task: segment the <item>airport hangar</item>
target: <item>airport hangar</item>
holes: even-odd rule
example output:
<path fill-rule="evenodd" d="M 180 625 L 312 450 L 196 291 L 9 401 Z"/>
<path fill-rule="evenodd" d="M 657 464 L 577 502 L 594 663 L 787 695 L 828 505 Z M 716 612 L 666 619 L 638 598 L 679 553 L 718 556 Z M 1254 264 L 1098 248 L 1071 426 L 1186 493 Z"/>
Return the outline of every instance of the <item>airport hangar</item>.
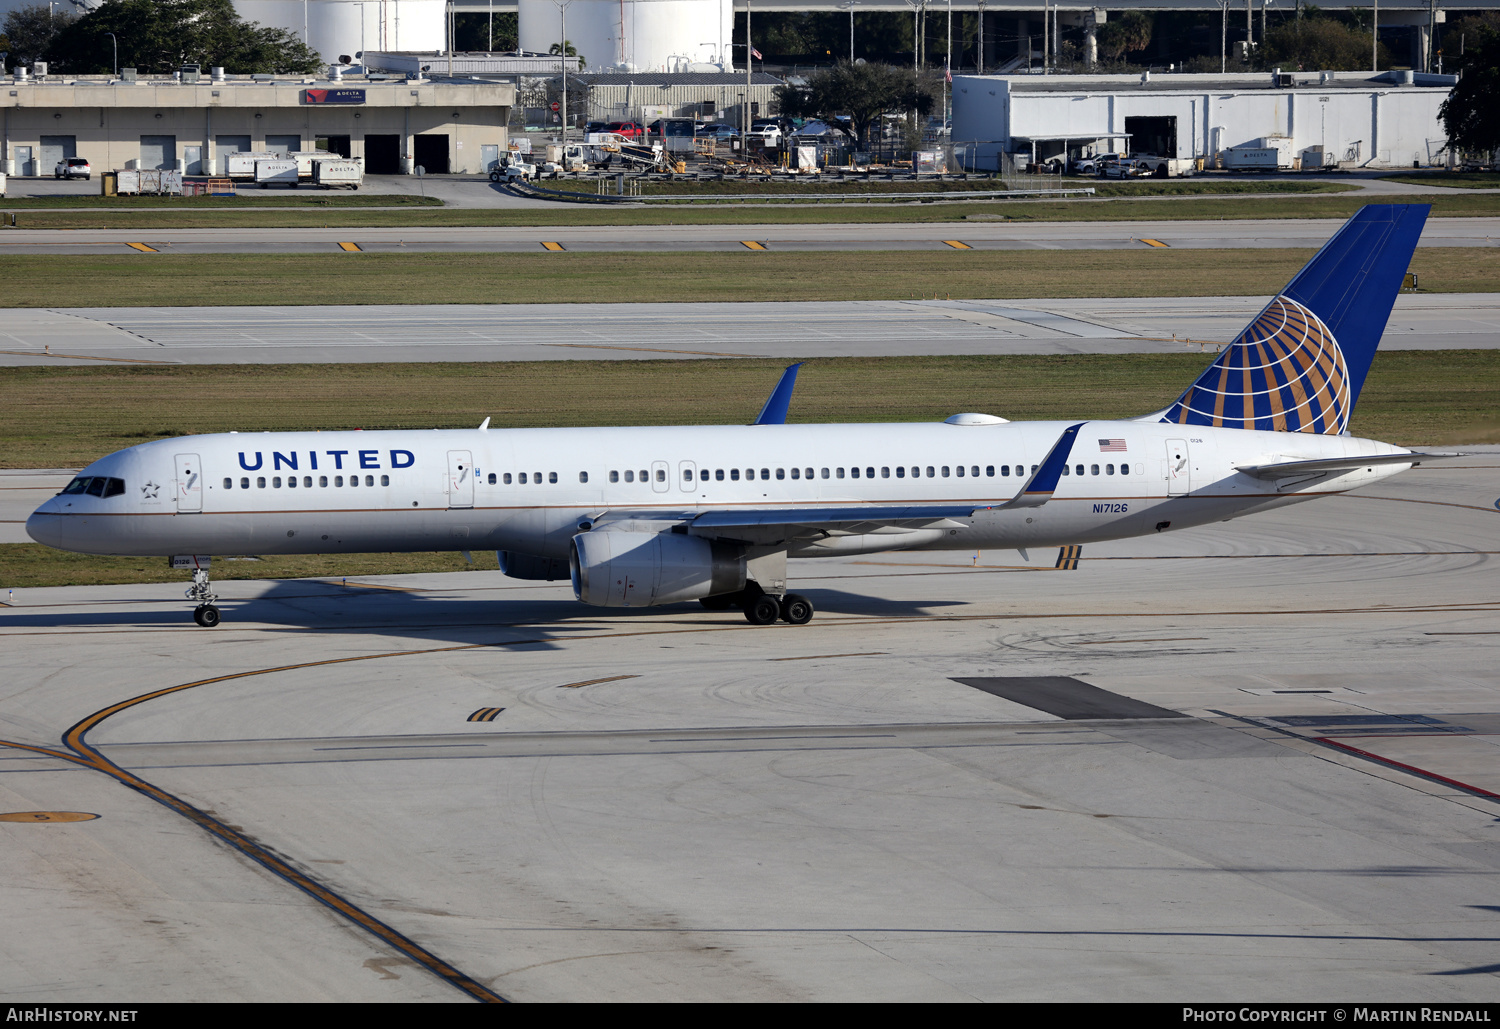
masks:
<path fill-rule="evenodd" d="M 0 132 L 0 171 L 23 176 L 52 174 L 55 164 L 66 157 L 86 157 L 97 172 L 128 167 L 178 169 L 189 175 L 223 174 L 225 155 L 238 151 L 323 149 L 364 160 L 368 174 L 407 174 L 420 166 L 430 173 L 479 173 L 496 161 L 507 145 L 507 124 L 516 93 L 513 82 L 462 77 L 225 75 L 218 68 L 203 76 L 191 68 L 168 77 L 135 78 L 128 68 L 118 77 L 15 74 L 7 83 Z"/>
<path fill-rule="evenodd" d="M 1446 146 L 1446 134 L 1438 113 L 1457 76 L 1406 72 L 1324 72 L 1207 74 L 955 76 L 953 86 L 953 140 L 976 147 L 977 167 L 995 170 L 1001 153 L 1023 154 L 1034 162 L 1067 153 L 1139 152 L 1183 159 L 1204 158 L 1210 163 L 1218 152 L 1232 147 L 1258 147 L 1268 137 L 1290 137 L 1292 155 L 1317 146 L 1335 155 L 1341 168 L 1394 168 L 1433 164 Z"/>

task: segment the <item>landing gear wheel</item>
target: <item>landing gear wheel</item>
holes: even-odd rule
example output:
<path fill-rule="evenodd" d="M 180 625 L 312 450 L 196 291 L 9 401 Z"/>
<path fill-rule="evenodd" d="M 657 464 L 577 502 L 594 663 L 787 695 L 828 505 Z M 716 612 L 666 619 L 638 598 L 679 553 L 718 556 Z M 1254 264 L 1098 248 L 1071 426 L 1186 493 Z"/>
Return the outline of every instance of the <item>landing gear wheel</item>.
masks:
<path fill-rule="evenodd" d="M 805 624 L 810 621 L 814 613 L 814 608 L 812 602 L 804 596 L 799 594 L 786 594 L 781 603 L 781 619 L 790 624 L 797 625 Z"/>
<path fill-rule="evenodd" d="M 220 621 L 220 613 L 216 605 L 206 604 L 195 609 L 193 616 L 194 620 L 199 626 L 211 628 L 217 626 Z"/>
<path fill-rule="evenodd" d="M 747 621 L 755 625 L 770 625 L 777 621 L 781 614 L 781 605 L 774 596 L 763 594 L 744 604 L 744 613 Z"/>

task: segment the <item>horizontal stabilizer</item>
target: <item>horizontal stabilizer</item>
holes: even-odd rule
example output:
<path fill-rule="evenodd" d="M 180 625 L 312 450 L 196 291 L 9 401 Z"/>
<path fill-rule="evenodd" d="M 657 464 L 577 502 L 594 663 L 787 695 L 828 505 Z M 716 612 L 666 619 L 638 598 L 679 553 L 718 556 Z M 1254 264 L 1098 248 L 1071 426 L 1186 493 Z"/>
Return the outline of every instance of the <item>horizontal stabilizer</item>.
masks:
<path fill-rule="evenodd" d="M 1274 480 L 1397 464 L 1417 465 L 1424 461 L 1447 459 L 1468 456 L 1463 454 L 1437 454 L 1411 452 L 1403 453 L 1302 460 L 1255 466 L 1236 466 L 1236 471 L 1259 479 Z"/>

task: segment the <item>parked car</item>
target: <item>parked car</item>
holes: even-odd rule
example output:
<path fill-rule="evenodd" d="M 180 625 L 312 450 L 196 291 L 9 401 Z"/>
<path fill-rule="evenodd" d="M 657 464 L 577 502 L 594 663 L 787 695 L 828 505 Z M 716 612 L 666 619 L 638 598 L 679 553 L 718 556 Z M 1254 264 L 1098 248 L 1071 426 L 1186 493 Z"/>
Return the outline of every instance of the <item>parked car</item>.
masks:
<path fill-rule="evenodd" d="M 1108 153 L 1083 158 L 1075 162 L 1073 168 L 1074 172 L 1081 175 L 1093 175 L 1100 174 L 1105 164 L 1118 161 L 1122 155 L 1115 153 Z"/>
<path fill-rule="evenodd" d="M 701 137 L 710 137 L 720 141 L 731 141 L 739 139 L 739 131 L 732 125 L 725 123 L 708 123 L 700 127 L 698 134 Z"/>
<path fill-rule="evenodd" d="M 645 134 L 645 128 L 641 123 L 632 121 L 617 121 L 608 123 L 598 131 L 618 134 L 624 138 L 633 140 L 642 138 Z"/>
<path fill-rule="evenodd" d="M 55 168 L 55 179 L 68 179 L 81 177 L 87 180 L 91 179 L 91 167 L 87 159 L 75 157 L 65 159 L 57 164 Z"/>

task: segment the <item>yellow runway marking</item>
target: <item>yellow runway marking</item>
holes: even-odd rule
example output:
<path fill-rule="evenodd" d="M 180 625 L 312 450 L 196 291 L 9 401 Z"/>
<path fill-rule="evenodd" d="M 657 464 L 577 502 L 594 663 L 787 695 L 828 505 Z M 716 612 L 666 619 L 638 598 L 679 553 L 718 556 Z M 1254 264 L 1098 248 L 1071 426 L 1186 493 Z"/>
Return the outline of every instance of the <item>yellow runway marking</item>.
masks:
<path fill-rule="evenodd" d="M 973 247 L 960 241 L 954 240 L 944 240 L 943 243 L 954 249 L 967 250 L 973 249 Z"/>
<path fill-rule="evenodd" d="M 337 244 L 344 252 L 361 252 L 362 248 L 358 244 L 351 242 L 340 242 Z"/>
<path fill-rule="evenodd" d="M 1082 549 L 1082 545 L 1069 545 L 1060 548 L 1055 566 L 1056 570 L 1077 570 Z"/>
<path fill-rule="evenodd" d="M 565 249 L 561 243 L 555 242 L 544 242 L 541 244 L 547 251 L 561 252 Z"/>
<path fill-rule="evenodd" d="M 1139 241 L 1149 246 L 1161 248 L 1169 248 L 1169 245 L 1156 239 L 1143 238 Z"/>
<path fill-rule="evenodd" d="M 576 688 L 615 681 L 636 678 L 640 675 L 618 675 L 609 677 L 589 680 L 561 685 L 557 688 Z"/>
<path fill-rule="evenodd" d="M 743 246 L 748 249 L 762 251 L 767 250 L 767 247 L 762 243 L 755 241 L 741 241 Z"/>
<path fill-rule="evenodd" d="M 492 722 L 497 715 L 505 710 L 503 707 L 491 707 L 489 708 L 482 708 L 472 713 L 467 719 L 468 722 Z"/>
<path fill-rule="evenodd" d="M 158 253 L 158 250 L 143 243 L 126 243 L 127 246 L 140 252 L 151 253 Z"/>
<path fill-rule="evenodd" d="M 0 822 L 39 824 L 77 822 L 97 819 L 99 815 L 85 812 L 55 811 L 29 811 L 25 812 L 12 812 L 0 813 Z"/>

